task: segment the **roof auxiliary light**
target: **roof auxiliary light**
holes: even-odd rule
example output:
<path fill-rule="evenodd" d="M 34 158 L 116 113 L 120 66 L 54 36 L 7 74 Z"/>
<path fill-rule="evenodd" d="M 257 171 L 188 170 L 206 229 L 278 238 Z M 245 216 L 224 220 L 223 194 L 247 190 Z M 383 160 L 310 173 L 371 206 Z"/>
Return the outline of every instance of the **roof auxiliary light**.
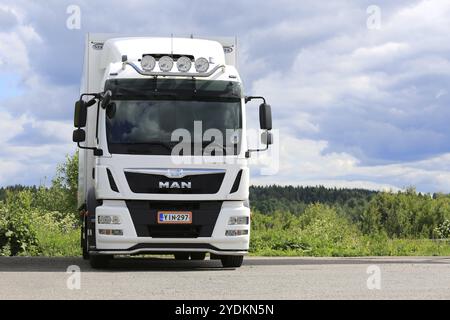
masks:
<path fill-rule="evenodd" d="M 154 57 L 150 55 L 146 55 L 142 57 L 141 63 L 142 69 L 146 71 L 152 71 L 154 68 L 156 64 L 156 61 Z"/>
<path fill-rule="evenodd" d="M 195 67 L 196 71 L 200 73 L 204 73 L 208 71 L 209 67 L 209 62 L 206 58 L 200 57 L 202 58 L 198 58 L 195 62 Z"/>
<path fill-rule="evenodd" d="M 168 56 L 164 56 L 159 59 L 159 66 L 160 70 L 164 72 L 168 72 L 172 70 L 173 66 L 174 63 L 172 58 Z"/>
<path fill-rule="evenodd" d="M 189 58 L 185 56 L 181 56 L 177 61 L 177 67 L 178 71 L 183 72 L 188 72 L 191 68 L 192 63 L 191 62 L 190 58 Z"/>

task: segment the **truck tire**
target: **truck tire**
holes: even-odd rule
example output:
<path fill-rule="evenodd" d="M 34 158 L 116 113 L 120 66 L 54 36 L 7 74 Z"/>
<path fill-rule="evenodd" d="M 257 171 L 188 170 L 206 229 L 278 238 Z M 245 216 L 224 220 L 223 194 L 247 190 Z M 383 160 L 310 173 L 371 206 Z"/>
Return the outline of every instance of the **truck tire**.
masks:
<path fill-rule="evenodd" d="M 109 262 L 112 258 L 112 256 L 108 255 L 90 255 L 89 259 L 91 267 L 95 269 L 100 269 L 107 268 L 109 264 Z"/>
<path fill-rule="evenodd" d="M 86 208 L 87 214 L 84 219 L 84 225 L 86 241 L 85 245 L 86 245 L 87 256 L 89 257 L 89 253 L 90 249 L 94 248 L 95 250 L 96 244 L 96 240 L 95 219 L 95 215 L 96 209 L 99 204 L 96 198 L 94 189 L 93 188 L 89 190 L 87 197 Z M 83 251 L 83 257 L 86 255 Z M 89 237 L 89 233 L 91 234 Z"/>
<path fill-rule="evenodd" d="M 86 222 L 86 217 L 84 217 L 81 230 L 81 241 L 82 255 L 84 260 L 89 260 L 88 243 L 88 238 Z"/>
<path fill-rule="evenodd" d="M 206 255 L 206 253 L 202 252 L 193 252 L 190 254 L 191 260 L 195 260 L 200 261 L 205 259 Z"/>
<path fill-rule="evenodd" d="M 175 258 L 175 260 L 189 260 L 189 255 L 190 257 L 189 253 L 179 252 L 181 253 L 176 253 L 174 254 Z"/>
<path fill-rule="evenodd" d="M 230 255 L 232 256 L 221 256 L 221 261 L 224 268 L 240 268 L 243 262 L 243 256 L 236 256 Z"/>

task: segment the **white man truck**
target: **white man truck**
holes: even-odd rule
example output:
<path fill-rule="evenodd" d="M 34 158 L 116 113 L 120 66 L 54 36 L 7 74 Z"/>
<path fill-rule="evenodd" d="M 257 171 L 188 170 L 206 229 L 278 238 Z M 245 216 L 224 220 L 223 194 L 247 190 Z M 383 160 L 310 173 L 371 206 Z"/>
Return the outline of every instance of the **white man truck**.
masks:
<path fill-rule="evenodd" d="M 115 255 L 160 254 L 172 254 L 179 260 L 203 260 L 208 252 L 211 259 L 219 259 L 224 267 L 240 267 L 249 249 L 250 225 L 248 159 L 253 151 L 266 150 L 272 142 L 272 126 L 271 109 L 263 97 L 244 96 L 240 77 L 236 68 L 237 43 L 235 38 L 202 39 L 190 38 L 121 37 L 104 34 L 89 34 L 86 39 L 83 74 L 80 97 L 75 104 L 73 141 L 79 146 L 79 177 L 78 200 L 82 219 L 81 244 L 84 259 L 89 259 L 93 268 L 104 268 Z M 246 103 L 253 99 L 260 99 L 262 103 L 259 108 L 262 149 L 250 150 L 247 144 Z"/>

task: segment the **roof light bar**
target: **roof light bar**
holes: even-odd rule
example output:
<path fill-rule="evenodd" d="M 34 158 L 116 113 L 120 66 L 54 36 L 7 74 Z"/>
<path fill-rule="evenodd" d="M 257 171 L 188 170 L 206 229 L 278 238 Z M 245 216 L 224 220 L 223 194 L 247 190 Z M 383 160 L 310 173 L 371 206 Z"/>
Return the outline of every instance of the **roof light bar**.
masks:
<path fill-rule="evenodd" d="M 221 68 L 224 73 L 225 65 L 218 65 L 216 66 L 212 69 L 206 72 L 200 73 L 202 72 L 177 72 L 165 71 L 161 70 L 161 72 L 152 71 L 148 71 L 140 68 L 139 66 L 134 63 L 129 61 L 126 61 L 122 63 L 125 65 L 123 66 L 127 65 L 131 66 L 135 71 L 142 75 L 147 76 L 151 76 L 155 77 L 162 76 L 168 76 L 191 77 L 209 77 L 215 73 Z M 168 66 L 166 66 L 167 68 L 168 70 Z M 169 69 L 172 70 L 172 68 Z"/>

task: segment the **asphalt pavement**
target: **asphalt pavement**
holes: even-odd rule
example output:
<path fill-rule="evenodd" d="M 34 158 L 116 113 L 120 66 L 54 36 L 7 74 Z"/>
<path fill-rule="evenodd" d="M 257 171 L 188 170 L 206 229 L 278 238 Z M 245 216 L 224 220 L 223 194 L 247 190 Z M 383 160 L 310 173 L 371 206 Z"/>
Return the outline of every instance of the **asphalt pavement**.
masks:
<path fill-rule="evenodd" d="M 223 269 L 219 261 L 177 261 L 167 258 L 116 258 L 107 270 L 95 270 L 90 267 L 88 262 L 78 258 L 10 257 L 0 257 L 0 299 L 197 299 L 450 299 L 450 257 L 328 258 L 287 258 L 247 257 L 242 267 L 237 269 Z"/>

